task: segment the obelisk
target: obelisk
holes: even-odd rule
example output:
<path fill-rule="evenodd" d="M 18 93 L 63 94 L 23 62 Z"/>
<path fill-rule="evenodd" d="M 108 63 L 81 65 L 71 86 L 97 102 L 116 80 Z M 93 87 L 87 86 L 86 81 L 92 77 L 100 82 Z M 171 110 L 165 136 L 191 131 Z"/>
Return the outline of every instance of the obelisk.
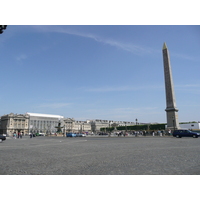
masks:
<path fill-rule="evenodd" d="M 165 108 L 167 119 L 167 129 L 179 129 L 178 112 L 178 108 L 177 110 L 175 98 L 173 81 L 172 76 L 172 72 L 171 68 L 170 61 L 169 53 L 167 48 L 166 43 L 164 43 L 162 51 L 163 53 L 164 72 L 165 82 L 166 101 L 166 110 Z"/>

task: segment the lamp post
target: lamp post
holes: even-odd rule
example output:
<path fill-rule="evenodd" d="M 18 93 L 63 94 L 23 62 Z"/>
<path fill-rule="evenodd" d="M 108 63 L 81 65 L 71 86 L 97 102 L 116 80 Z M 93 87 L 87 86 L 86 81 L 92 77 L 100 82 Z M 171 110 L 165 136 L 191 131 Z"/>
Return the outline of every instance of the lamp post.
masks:
<path fill-rule="evenodd" d="M 136 123 L 136 130 L 135 135 L 137 138 L 138 133 L 137 129 L 138 119 L 137 118 L 135 119 Z"/>
<path fill-rule="evenodd" d="M 172 117 L 173 123 L 173 128 L 175 132 L 175 120 L 174 116 Z"/>
<path fill-rule="evenodd" d="M 136 117 L 135 122 L 136 120 L 136 128 L 137 130 L 138 119 Z"/>
<path fill-rule="evenodd" d="M 47 123 L 47 130 L 45 134 L 48 136 L 48 135 L 50 131 L 50 127 L 51 125 Z"/>
<path fill-rule="evenodd" d="M 110 121 L 108 121 L 109 125 L 109 129 L 108 134 L 109 138 L 111 136 L 110 123 Z"/>
<path fill-rule="evenodd" d="M 147 134 L 150 134 L 150 124 L 148 122 L 148 130 Z"/>
<path fill-rule="evenodd" d="M 64 125 L 64 130 L 63 137 L 65 137 L 65 133 L 66 125 Z"/>
<path fill-rule="evenodd" d="M 80 133 L 82 133 L 82 124 L 81 122 L 80 129 Z"/>

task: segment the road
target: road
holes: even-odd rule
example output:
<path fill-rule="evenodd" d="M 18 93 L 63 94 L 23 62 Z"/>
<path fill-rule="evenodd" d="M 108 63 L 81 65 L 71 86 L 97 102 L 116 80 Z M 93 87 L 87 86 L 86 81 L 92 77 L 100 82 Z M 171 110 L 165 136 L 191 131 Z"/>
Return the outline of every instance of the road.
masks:
<path fill-rule="evenodd" d="M 0 144 L 0 174 L 3 175 L 200 175 L 200 138 L 195 139 L 191 138 L 155 137 L 150 136 L 144 137 L 110 137 L 105 136 L 99 137 L 68 138 L 62 137 L 40 137 L 30 138 L 25 136 L 21 139 L 16 139 L 10 138 Z"/>

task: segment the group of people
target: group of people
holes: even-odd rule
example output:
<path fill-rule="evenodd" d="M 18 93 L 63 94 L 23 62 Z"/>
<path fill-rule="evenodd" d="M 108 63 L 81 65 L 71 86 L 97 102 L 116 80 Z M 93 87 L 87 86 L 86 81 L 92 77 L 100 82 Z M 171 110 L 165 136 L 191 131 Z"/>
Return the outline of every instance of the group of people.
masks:
<path fill-rule="evenodd" d="M 128 133 L 126 132 L 120 131 L 122 132 L 118 132 L 115 134 L 119 137 L 120 136 L 124 136 L 124 137 L 128 135 L 134 135 L 136 137 L 140 135 L 143 136 L 151 135 L 152 136 L 171 136 L 172 134 L 171 130 L 170 129 L 166 131 L 164 130 L 156 130 L 156 131 L 154 130 L 150 132 L 146 131 L 147 130 L 139 131 L 132 131 Z"/>
<path fill-rule="evenodd" d="M 153 136 L 172 136 L 172 132 L 170 129 L 166 131 L 164 130 L 152 131 L 151 134 Z"/>
<path fill-rule="evenodd" d="M 23 133 L 24 132 L 17 132 L 19 133 L 14 132 L 13 135 L 14 140 L 15 139 L 18 138 L 22 139 Z"/>
<path fill-rule="evenodd" d="M 124 132 L 120 131 L 122 132 L 117 132 L 117 135 L 118 137 L 123 135 L 124 137 L 129 134 L 125 133 L 127 132 Z"/>

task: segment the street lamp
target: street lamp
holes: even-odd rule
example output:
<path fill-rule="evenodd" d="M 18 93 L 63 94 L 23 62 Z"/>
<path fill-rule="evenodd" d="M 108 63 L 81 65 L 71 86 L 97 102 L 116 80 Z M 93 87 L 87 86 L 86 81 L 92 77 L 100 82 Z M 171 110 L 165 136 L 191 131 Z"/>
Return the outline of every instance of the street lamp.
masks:
<path fill-rule="evenodd" d="M 64 131 L 63 136 L 64 138 L 65 134 L 65 129 L 66 125 L 64 125 L 64 130 L 63 133 Z"/>
<path fill-rule="evenodd" d="M 135 119 L 136 123 L 136 131 L 137 129 L 138 119 L 137 118 Z"/>
<path fill-rule="evenodd" d="M 136 123 L 136 128 L 135 135 L 137 138 L 137 132 L 138 134 L 137 129 L 137 123 L 138 119 L 137 118 L 135 119 Z"/>
<path fill-rule="evenodd" d="M 173 115 L 172 119 L 173 121 L 173 127 L 175 132 L 175 119 Z"/>
<path fill-rule="evenodd" d="M 50 129 L 51 125 L 47 123 L 47 129 L 46 134 L 47 136 L 50 132 Z"/>
<path fill-rule="evenodd" d="M 108 121 L 109 123 L 109 134 L 108 132 L 110 138 L 111 135 L 110 124 L 110 121 Z"/>
<path fill-rule="evenodd" d="M 126 126 L 127 122 L 123 122 L 125 123 L 125 129 L 127 133 L 127 124 Z"/>

